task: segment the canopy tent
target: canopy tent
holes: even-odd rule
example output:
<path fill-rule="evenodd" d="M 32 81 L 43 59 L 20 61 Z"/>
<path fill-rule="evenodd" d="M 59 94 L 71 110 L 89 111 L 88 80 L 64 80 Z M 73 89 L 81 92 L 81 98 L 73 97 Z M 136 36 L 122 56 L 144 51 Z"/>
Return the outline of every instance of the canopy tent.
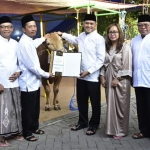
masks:
<path fill-rule="evenodd" d="M 90 11 L 94 12 L 102 10 L 110 11 L 108 10 L 118 11 L 125 10 L 123 9 L 135 8 L 138 6 L 136 5 L 130 4 L 126 4 L 115 2 L 107 1 L 95 0 L 74 0 L 76 1 L 70 0 L 1 0 L 2 1 L 0 3 L 1 7 L 0 11 L 1 15 L 8 15 L 13 18 L 13 22 L 15 26 L 15 30 L 13 36 L 18 37 L 16 36 L 20 36 L 21 27 L 20 20 L 23 15 L 28 14 L 34 14 L 34 17 L 37 22 L 38 28 L 38 29 L 40 29 L 40 23 L 41 18 L 40 14 L 42 14 L 42 20 L 46 22 L 46 30 L 45 32 L 58 30 L 62 31 L 66 31 L 71 29 L 72 27 L 76 25 L 76 18 L 75 20 L 76 13 L 76 9 L 78 9 L 80 14 L 81 13 L 86 13 L 87 11 L 87 5 L 91 4 L 90 5 Z M 40 35 L 40 30 L 39 30 L 38 31 L 37 37 L 41 36 Z M 66 25 L 62 24 L 65 19 L 65 24 Z M 74 14 L 72 19 L 71 13 L 72 14 Z M 66 20 L 67 19 L 71 19 L 72 20 Z"/>
<path fill-rule="evenodd" d="M 65 9 L 68 8 L 71 6 L 76 7 L 76 6 L 80 6 L 90 4 L 90 3 L 95 5 L 96 7 L 91 8 L 95 11 L 100 9 L 101 8 L 106 8 L 116 10 L 126 9 L 128 8 L 135 7 L 138 5 L 128 4 L 118 3 L 110 1 L 96 0 L 58 0 L 1 0 L 0 4 L 1 6 L 0 13 L 18 14 L 22 14 L 42 12 L 49 13 L 47 12 L 52 12 L 58 14 L 67 14 L 74 13 L 74 10 L 72 9 Z M 81 12 L 85 12 L 86 10 L 86 8 L 82 8 Z M 62 8 L 62 10 L 60 10 L 58 9 Z M 63 8 L 64 7 L 66 8 Z"/>
<path fill-rule="evenodd" d="M 54 21 L 50 21 L 45 24 L 45 29 L 46 29 L 45 33 L 52 32 L 60 30 L 61 31 L 66 32 L 70 30 L 74 27 L 76 26 L 76 20 L 75 18 L 64 20 L 64 17 L 62 16 L 57 16 L 52 14 L 48 15 L 47 14 L 43 14 L 43 20 L 56 20 Z M 13 27 L 14 25 L 14 30 L 12 34 L 12 38 L 13 38 L 17 40 L 19 39 L 22 34 L 22 30 L 21 21 L 20 22 L 21 18 L 20 16 L 17 20 L 12 19 Z M 33 18 L 36 20 L 37 24 L 37 30 L 38 28 L 37 32 L 36 37 L 40 37 L 41 34 L 40 29 L 39 15 L 33 15 Z M 12 18 L 16 15 L 10 14 L 0 14 L 0 17 L 4 15 L 6 15 Z M 73 14 L 74 16 L 76 15 L 74 14 Z M 58 28 L 55 27 L 59 26 L 58 27 Z"/>

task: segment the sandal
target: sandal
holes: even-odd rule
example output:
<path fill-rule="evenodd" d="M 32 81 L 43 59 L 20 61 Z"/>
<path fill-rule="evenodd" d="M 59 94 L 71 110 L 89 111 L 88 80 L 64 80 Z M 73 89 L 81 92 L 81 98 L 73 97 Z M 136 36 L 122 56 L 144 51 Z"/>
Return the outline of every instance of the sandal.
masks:
<path fill-rule="evenodd" d="M 114 141 L 115 140 L 119 140 L 123 138 L 123 136 L 113 136 Z"/>
<path fill-rule="evenodd" d="M 11 137 L 16 140 L 20 141 L 24 139 L 22 135 L 12 135 Z"/>
<path fill-rule="evenodd" d="M 94 135 L 96 132 L 97 128 L 93 127 L 89 127 L 86 133 L 86 135 Z"/>
<path fill-rule="evenodd" d="M 132 138 L 135 139 L 140 139 L 144 138 L 144 135 L 141 133 L 137 133 L 133 135 Z"/>
<path fill-rule="evenodd" d="M 25 137 L 26 140 L 32 142 L 37 141 L 37 138 L 36 137 L 32 135 L 32 136 Z"/>
<path fill-rule="evenodd" d="M 5 147 L 9 146 L 9 143 L 4 139 L 5 140 L 0 140 L 0 147 Z"/>
<path fill-rule="evenodd" d="M 44 134 L 46 133 L 42 130 L 39 129 L 34 132 L 32 133 L 37 134 L 41 134 L 39 135 Z"/>
<path fill-rule="evenodd" d="M 72 127 L 71 128 L 72 131 L 77 131 L 87 127 L 87 125 L 83 126 L 82 126 L 79 124 L 76 125 Z"/>

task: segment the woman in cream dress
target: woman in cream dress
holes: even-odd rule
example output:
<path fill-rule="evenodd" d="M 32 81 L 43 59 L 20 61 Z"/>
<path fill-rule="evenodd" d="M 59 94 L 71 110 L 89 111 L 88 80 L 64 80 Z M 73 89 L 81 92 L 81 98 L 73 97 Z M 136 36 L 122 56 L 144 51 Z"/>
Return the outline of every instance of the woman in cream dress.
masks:
<path fill-rule="evenodd" d="M 124 42 L 124 37 L 121 29 L 119 25 L 117 24 L 112 24 L 108 27 L 107 31 L 106 40 L 106 55 L 104 64 L 102 68 L 101 69 L 101 81 L 102 85 L 105 89 L 107 106 L 106 123 L 106 134 L 108 135 L 112 135 L 114 139 L 121 139 L 122 137 L 127 135 L 128 131 L 129 119 L 130 97 L 130 81 L 132 74 L 132 56 L 131 49 L 128 43 Z"/>

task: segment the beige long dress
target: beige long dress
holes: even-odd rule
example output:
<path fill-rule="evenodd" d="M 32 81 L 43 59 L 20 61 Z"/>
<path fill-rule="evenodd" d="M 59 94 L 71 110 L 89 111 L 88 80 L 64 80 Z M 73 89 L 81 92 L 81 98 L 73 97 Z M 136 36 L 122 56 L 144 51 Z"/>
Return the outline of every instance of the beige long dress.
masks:
<path fill-rule="evenodd" d="M 106 121 L 106 134 L 108 135 L 123 136 L 127 135 L 128 131 L 129 120 L 130 100 L 130 78 L 132 75 L 132 55 L 130 47 L 127 43 L 124 43 L 122 48 L 120 52 L 118 53 L 114 50 L 109 53 L 110 54 L 106 53 L 106 55 L 104 65 L 101 70 L 101 75 L 105 75 L 104 76 L 106 80 L 106 86 L 107 86 L 105 91 L 106 93 L 107 110 Z M 118 84 L 117 87 L 112 87 L 111 85 L 114 78 L 116 78 L 117 77 L 121 77 L 121 79 Z"/>

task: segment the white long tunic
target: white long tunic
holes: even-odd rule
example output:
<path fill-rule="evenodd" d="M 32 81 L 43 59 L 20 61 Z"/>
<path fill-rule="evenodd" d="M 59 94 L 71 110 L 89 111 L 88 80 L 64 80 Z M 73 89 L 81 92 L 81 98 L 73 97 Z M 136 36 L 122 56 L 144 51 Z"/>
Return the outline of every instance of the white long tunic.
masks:
<path fill-rule="evenodd" d="M 78 44 L 79 48 L 79 52 L 82 52 L 81 70 L 81 72 L 86 71 L 88 71 L 90 74 L 83 78 L 79 78 L 81 79 L 94 82 L 98 82 L 98 78 L 100 74 L 100 69 L 102 66 L 104 62 L 105 54 L 105 41 L 103 37 L 99 34 L 98 35 L 97 31 L 94 31 L 89 34 L 85 34 L 85 32 L 83 32 L 77 37 L 73 36 L 69 34 L 65 33 L 62 34 L 62 37 L 71 43 L 76 44 Z"/>
<path fill-rule="evenodd" d="M 11 38 L 8 42 L 8 40 L 4 38 L 0 35 L 0 85 L 1 83 L 4 87 L 5 88 L 10 88 L 19 87 L 18 79 L 17 78 L 14 82 L 10 82 L 9 78 L 13 73 L 18 72 L 20 71 L 17 64 L 17 55 L 18 45 L 17 41 L 16 41 L 12 39 Z"/>
<path fill-rule="evenodd" d="M 131 46 L 133 55 L 133 86 L 136 87 L 145 87 L 150 88 L 150 33 L 147 35 L 142 39 L 141 35 L 136 36 L 131 42 Z"/>
<path fill-rule="evenodd" d="M 49 73 L 44 71 L 40 67 L 39 59 L 37 53 L 36 48 L 46 40 L 43 38 L 39 38 L 35 40 L 34 40 L 26 35 L 24 34 L 23 34 L 19 42 L 19 49 L 18 54 L 19 66 L 22 72 L 22 73 L 19 78 L 19 83 L 21 91 L 33 91 L 38 90 L 38 89 L 41 85 L 41 77 L 49 78 Z"/>

